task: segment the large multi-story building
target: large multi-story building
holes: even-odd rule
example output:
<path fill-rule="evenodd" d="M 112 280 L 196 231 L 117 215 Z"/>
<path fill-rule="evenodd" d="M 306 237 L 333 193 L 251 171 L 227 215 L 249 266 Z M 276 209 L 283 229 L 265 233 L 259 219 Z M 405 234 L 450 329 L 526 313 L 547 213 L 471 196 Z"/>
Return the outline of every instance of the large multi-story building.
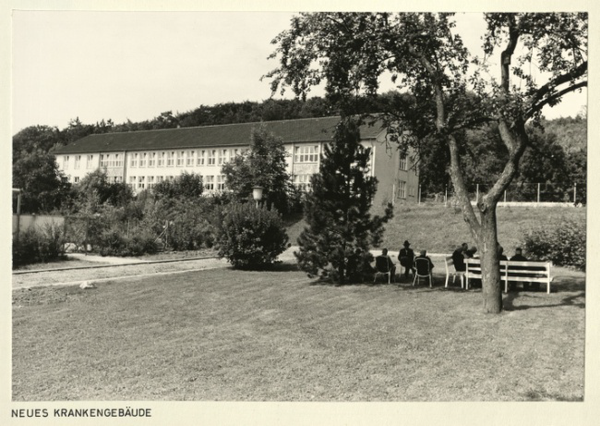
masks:
<path fill-rule="evenodd" d="M 174 179 L 185 171 L 202 175 L 206 192 L 226 191 L 225 178 L 221 170 L 224 164 L 249 148 L 252 128 L 263 124 L 269 132 L 282 139 L 288 153 L 287 168 L 295 185 L 304 190 L 310 190 L 310 176 L 318 172 L 324 144 L 331 142 L 339 117 L 326 117 L 254 123 L 250 123 L 99 134 L 92 134 L 56 150 L 57 161 L 60 168 L 69 178 L 70 182 L 77 183 L 87 174 L 99 168 L 104 169 L 112 182 L 127 182 L 136 193 L 164 180 Z M 381 126 L 364 124 L 360 127 L 361 142 L 363 146 L 371 148 L 371 162 L 369 173 L 378 178 L 378 188 L 374 204 L 402 201 L 416 201 L 418 196 L 418 174 L 413 160 L 410 155 L 402 156 L 397 146 L 387 140 L 386 132 Z"/>

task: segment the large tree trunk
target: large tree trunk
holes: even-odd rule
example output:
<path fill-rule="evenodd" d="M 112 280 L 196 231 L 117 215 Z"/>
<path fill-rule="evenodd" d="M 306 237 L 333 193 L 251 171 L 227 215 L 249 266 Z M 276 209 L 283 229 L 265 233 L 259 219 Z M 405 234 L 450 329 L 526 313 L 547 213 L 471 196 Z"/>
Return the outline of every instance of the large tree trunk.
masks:
<path fill-rule="evenodd" d="M 500 313 L 502 310 L 502 298 L 501 279 L 499 267 L 496 216 L 496 204 L 492 205 L 480 213 L 481 224 L 478 241 L 480 248 L 480 253 L 482 272 L 482 288 L 484 303 L 484 311 L 487 313 Z"/>

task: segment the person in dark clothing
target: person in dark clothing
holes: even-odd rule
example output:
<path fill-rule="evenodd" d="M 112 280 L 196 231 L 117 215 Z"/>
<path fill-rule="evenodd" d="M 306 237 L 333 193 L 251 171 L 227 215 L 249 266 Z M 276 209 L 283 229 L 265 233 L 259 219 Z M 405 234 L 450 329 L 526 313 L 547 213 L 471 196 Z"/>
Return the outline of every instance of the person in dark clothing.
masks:
<path fill-rule="evenodd" d="M 407 279 L 409 275 L 409 270 L 414 275 L 415 271 L 414 266 L 414 260 L 415 256 L 414 252 L 410 247 L 410 243 L 406 240 L 403 245 L 404 246 L 399 252 L 398 258 L 401 266 L 405 268 L 404 274 Z"/>
<path fill-rule="evenodd" d="M 505 261 L 508 260 L 507 256 L 503 254 L 503 247 L 499 245 L 498 248 L 498 257 L 500 261 L 505 260 Z"/>
<path fill-rule="evenodd" d="M 477 248 L 475 247 L 471 247 L 471 248 L 466 250 L 465 253 L 465 258 L 474 258 L 475 256 L 476 251 L 477 253 Z"/>
<path fill-rule="evenodd" d="M 510 258 L 511 261 L 525 261 L 529 260 L 522 254 L 522 249 L 520 248 L 516 248 L 515 251 L 515 255 Z M 532 283 L 528 282 L 523 282 L 523 289 L 528 291 Z M 509 287 L 513 290 L 517 283 L 513 282 L 509 284 Z M 535 290 L 539 290 L 540 284 L 541 283 L 534 283 Z"/>
<path fill-rule="evenodd" d="M 454 267 L 457 272 L 466 272 L 466 266 L 464 260 L 465 256 L 465 252 L 468 248 L 467 243 L 462 243 L 462 245 L 455 250 L 452 254 L 452 259 Z"/>
<path fill-rule="evenodd" d="M 512 261 L 527 261 L 528 259 L 522 255 L 522 249 L 520 248 L 516 248 L 515 253 L 516 254 L 509 259 Z"/>
<path fill-rule="evenodd" d="M 430 258 L 430 257 L 427 256 L 427 254 L 426 250 L 421 250 L 420 253 L 420 255 L 415 258 L 415 262 L 417 258 L 418 259 L 427 259 L 429 263 L 429 272 L 431 272 L 434 267 L 434 266 Z M 426 272 L 424 271 L 419 271 L 420 274 L 424 274 Z"/>

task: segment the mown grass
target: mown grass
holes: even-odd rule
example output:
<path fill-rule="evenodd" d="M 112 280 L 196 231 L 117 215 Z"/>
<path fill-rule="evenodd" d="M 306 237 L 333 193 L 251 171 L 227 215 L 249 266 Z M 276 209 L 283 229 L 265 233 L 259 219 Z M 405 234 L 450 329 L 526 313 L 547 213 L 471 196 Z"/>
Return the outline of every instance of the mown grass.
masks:
<path fill-rule="evenodd" d="M 275 272 L 246 272 L 224 269 L 99 284 L 96 290 L 81 290 L 77 287 L 52 287 L 13 291 L 13 400 L 206 400 L 305 401 L 476 401 L 583 400 L 584 347 L 584 274 L 562 270 L 550 295 L 543 292 L 517 292 L 505 296 L 506 311 L 499 315 L 483 315 L 481 290 L 465 292 L 455 288 L 443 289 L 443 277 L 437 275 L 434 289 L 409 284 L 336 286 L 316 284 L 291 266 Z"/>
<path fill-rule="evenodd" d="M 463 242 L 467 242 L 471 246 L 476 245 L 463 218 L 462 212 L 442 205 L 423 204 L 419 205 L 396 205 L 394 213 L 394 218 L 386 224 L 384 238 L 382 245 L 392 250 L 399 250 L 405 240 L 409 240 L 415 250 L 425 249 L 433 253 L 450 253 Z M 575 220 L 585 222 L 586 216 L 586 209 L 565 207 L 498 207 L 497 211 L 498 225 L 498 239 L 507 254 L 512 255 L 515 248 L 522 245 L 524 234 L 530 230 L 546 224 L 556 224 L 563 220 Z M 296 240 L 306 225 L 304 220 L 296 223 L 288 229 L 291 244 L 296 244 Z"/>

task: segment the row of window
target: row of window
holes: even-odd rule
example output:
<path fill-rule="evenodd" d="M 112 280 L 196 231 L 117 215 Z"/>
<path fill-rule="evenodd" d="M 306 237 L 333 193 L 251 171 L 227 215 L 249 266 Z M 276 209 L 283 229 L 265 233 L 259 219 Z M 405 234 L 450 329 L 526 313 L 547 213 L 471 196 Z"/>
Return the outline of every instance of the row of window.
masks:
<path fill-rule="evenodd" d="M 123 180 L 122 176 L 108 176 L 108 181 L 112 183 L 119 183 L 123 181 Z M 81 177 L 77 176 L 72 177 L 71 175 L 67 175 L 67 179 L 71 182 L 74 183 L 78 183 L 80 182 L 80 178 Z"/>
<path fill-rule="evenodd" d="M 129 176 L 128 184 L 133 189 L 142 189 L 151 188 L 156 184 L 166 181 L 173 181 L 177 176 Z M 225 175 L 207 175 L 203 176 L 204 188 L 209 191 L 223 191 L 225 188 Z"/>
<path fill-rule="evenodd" d="M 156 184 L 165 181 L 170 181 L 174 180 L 176 176 L 129 176 L 128 181 L 129 186 L 133 189 L 147 189 L 151 188 Z M 221 191 L 225 190 L 225 186 L 226 180 L 225 175 L 205 175 L 203 178 L 204 188 L 208 191 Z M 302 191 L 309 191 L 311 187 L 310 182 L 311 174 L 303 174 L 301 175 L 294 175 L 293 180 L 293 184 Z M 122 178 L 119 176 L 114 176 L 112 182 L 121 182 Z M 80 179 L 75 176 L 75 183 Z"/>
<path fill-rule="evenodd" d="M 129 167 L 135 168 L 154 167 L 188 167 L 210 165 L 208 166 L 222 165 L 239 155 L 248 149 L 241 150 L 235 147 L 234 149 L 187 150 L 152 152 L 130 153 Z M 304 145 L 295 147 L 294 158 L 294 163 L 313 163 L 318 162 L 319 154 L 319 145 Z M 100 154 L 99 159 L 99 163 L 100 167 L 112 168 L 113 167 L 122 167 L 124 159 L 122 154 L 117 153 L 113 154 Z M 90 169 L 95 168 L 94 159 L 94 154 L 86 155 L 86 169 Z M 76 155 L 74 159 L 74 169 L 80 169 L 83 155 Z M 70 156 L 67 155 L 63 157 L 63 170 L 69 170 Z"/>

